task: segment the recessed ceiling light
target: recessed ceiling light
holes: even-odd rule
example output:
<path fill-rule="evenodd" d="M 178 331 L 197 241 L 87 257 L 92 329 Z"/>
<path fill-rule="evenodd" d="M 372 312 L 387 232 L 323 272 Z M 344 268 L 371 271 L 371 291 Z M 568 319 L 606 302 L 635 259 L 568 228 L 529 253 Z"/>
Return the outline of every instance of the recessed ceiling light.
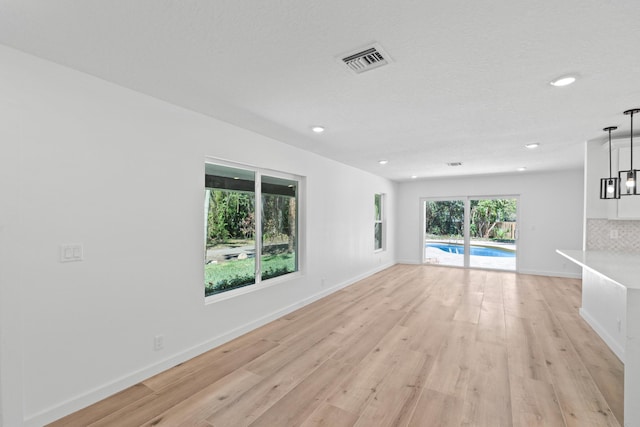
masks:
<path fill-rule="evenodd" d="M 310 129 L 314 132 L 317 133 L 323 133 L 325 130 L 326 129 L 322 126 L 314 126 Z"/>
<path fill-rule="evenodd" d="M 556 79 L 550 82 L 550 84 L 556 87 L 560 87 L 567 86 L 575 82 L 576 81 L 576 77 L 571 75 L 567 75 Z"/>
<path fill-rule="evenodd" d="M 418 177 L 416 175 L 412 175 L 411 178 L 411 179 L 415 179 Z"/>
<path fill-rule="evenodd" d="M 535 149 L 539 147 L 541 145 L 538 143 L 530 143 L 525 145 L 525 148 L 530 149 Z"/>
<path fill-rule="evenodd" d="M 516 169 L 518 170 L 517 171 L 521 172 L 526 170 L 528 168 L 524 167 L 520 167 Z"/>
<path fill-rule="evenodd" d="M 386 165 L 388 162 L 388 160 L 384 159 L 380 160 L 377 162 L 381 165 Z"/>

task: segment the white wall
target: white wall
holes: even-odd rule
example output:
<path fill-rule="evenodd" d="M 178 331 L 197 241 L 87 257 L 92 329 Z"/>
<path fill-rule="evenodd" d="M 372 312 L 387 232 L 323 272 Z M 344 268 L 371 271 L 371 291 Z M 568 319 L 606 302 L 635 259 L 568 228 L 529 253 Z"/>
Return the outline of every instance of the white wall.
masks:
<path fill-rule="evenodd" d="M 8 426 L 41 425 L 84 406 L 221 343 L 350 282 L 394 263 L 394 226 L 387 227 L 387 251 L 373 254 L 373 193 L 386 193 L 388 206 L 395 205 L 395 183 L 210 118 L 0 46 L 1 179 L 0 246 L 1 267 L 0 368 L 3 422 Z M 306 270 L 303 277 L 207 306 L 203 297 L 202 214 L 205 155 L 306 176 Z M 58 263 L 60 244 L 76 243 L 84 245 L 84 262 Z M 165 350 L 153 352 L 153 337 L 159 333 L 165 336 Z M 395 223 L 394 210 L 387 209 L 389 224 Z"/>
<path fill-rule="evenodd" d="M 397 231 L 396 252 L 398 261 L 406 263 L 421 263 L 421 230 L 422 224 L 420 198 L 425 197 L 520 195 L 519 216 L 518 267 L 520 273 L 558 276 L 579 277 L 580 269 L 554 252 L 556 248 L 577 249 L 582 248 L 583 188 L 583 170 L 552 173 L 521 173 L 516 175 L 482 176 L 467 178 L 452 178 L 415 181 L 399 184 L 396 209 L 397 219 Z"/>
<path fill-rule="evenodd" d="M 585 142 L 585 218 L 608 218 L 615 215 L 615 200 L 603 200 L 599 198 L 599 191 L 600 179 L 610 176 L 609 175 L 608 145 L 604 145 L 598 141 Z M 618 177 L 618 165 L 617 156 L 612 156 L 612 168 L 614 177 Z M 617 154 L 617 151 L 613 153 Z"/>

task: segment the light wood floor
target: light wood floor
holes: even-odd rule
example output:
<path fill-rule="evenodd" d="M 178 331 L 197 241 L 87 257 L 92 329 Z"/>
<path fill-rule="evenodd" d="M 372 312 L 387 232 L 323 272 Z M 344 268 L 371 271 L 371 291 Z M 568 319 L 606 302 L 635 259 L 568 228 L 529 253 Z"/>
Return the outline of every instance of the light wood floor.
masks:
<path fill-rule="evenodd" d="M 268 426 L 367 426 L 622 426 L 623 406 L 623 365 L 578 315 L 581 290 L 579 280 L 520 275 L 512 273 L 424 266 L 397 265 L 347 288 L 57 422 L 52 426 Z"/>

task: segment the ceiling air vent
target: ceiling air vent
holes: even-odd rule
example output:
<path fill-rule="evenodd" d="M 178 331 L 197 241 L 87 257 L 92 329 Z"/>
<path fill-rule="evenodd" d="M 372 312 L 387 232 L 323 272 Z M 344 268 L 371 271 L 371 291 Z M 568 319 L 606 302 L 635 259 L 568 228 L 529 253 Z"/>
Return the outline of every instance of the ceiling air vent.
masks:
<path fill-rule="evenodd" d="M 383 51 L 379 45 L 375 44 L 369 47 L 347 55 L 342 57 L 341 61 L 352 71 L 359 74 L 379 67 L 387 64 L 391 61 L 389 56 Z"/>

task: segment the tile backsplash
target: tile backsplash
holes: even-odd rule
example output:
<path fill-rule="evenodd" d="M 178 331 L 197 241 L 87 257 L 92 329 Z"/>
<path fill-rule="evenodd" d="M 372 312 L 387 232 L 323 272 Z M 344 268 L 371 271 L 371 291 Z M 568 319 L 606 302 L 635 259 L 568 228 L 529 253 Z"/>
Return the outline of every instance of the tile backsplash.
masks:
<path fill-rule="evenodd" d="M 587 219 L 586 236 L 586 250 L 604 250 L 618 252 L 640 252 L 640 221 L 636 220 L 618 220 L 596 219 Z M 617 238 L 613 237 L 617 235 Z"/>

